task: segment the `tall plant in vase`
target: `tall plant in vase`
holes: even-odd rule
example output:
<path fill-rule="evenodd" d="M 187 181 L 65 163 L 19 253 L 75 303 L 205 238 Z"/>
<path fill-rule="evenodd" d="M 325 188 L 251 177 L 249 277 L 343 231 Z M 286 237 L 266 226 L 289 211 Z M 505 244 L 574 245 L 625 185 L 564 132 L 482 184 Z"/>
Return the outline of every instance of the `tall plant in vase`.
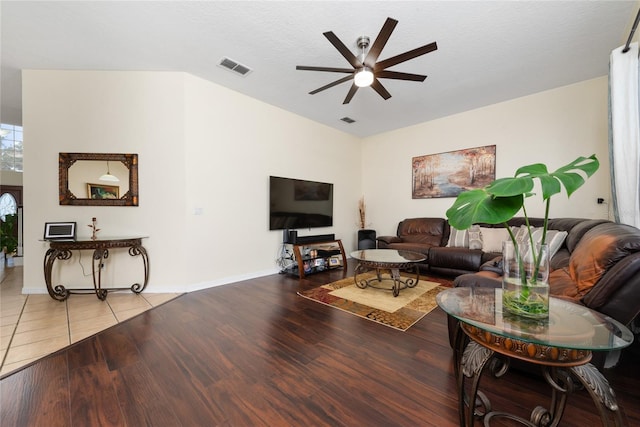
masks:
<path fill-rule="evenodd" d="M 545 278 L 541 284 L 538 276 L 545 253 L 551 197 L 565 189 L 568 197 L 584 184 L 599 168 L 599 162 L 594 154 L 589 157 L 580 157 L 555 171 L 550 173 L 545 165 L 540 163 L 520 167 L 513 177 L 501 178 L 494 181 L 483 188 L 471 190 L 459 194 L 452 207 L 447 210 L 446 214 L 451 226 L 462 231 L 477 223 L 503 224 L 507 231 L 513 244 L 519 282 L 516 290 L 509 287 L 508 278 L 503 276 L 503 308 L 512 313 L 534 318 L 543 318 L 548 316 L 548 284 Z M 533 233 L 525 205 L 525 199 L 534 195 L 534 182 L 537 178 L 542 192 L 542 199 L 545 204 L 545 213 L 541 240 L 537 248 L 534 242 Z M 525 273 L 526 264 L 523 251 L 507 222 L 522 210 L 527 230 L 526 240 L 529 246 L 527 253 L 531 255 L 532 273 Z M 538 291 L 546 288 L 546 297 Z M 503 265 L 507 261 L 503 252 Z"/>

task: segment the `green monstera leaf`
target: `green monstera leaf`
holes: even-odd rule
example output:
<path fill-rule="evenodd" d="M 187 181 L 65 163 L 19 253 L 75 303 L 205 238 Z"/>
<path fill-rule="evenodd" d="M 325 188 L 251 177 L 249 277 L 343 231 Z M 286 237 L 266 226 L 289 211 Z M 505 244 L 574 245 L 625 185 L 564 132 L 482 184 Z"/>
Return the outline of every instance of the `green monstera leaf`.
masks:
<path fill-rule="evenodd" d="M 488 192 L 486 189 L 477 189 L 468 191 L 460 194 L 451 208 L 447 210 L 446 214 L 452 227 L 462 230 L 467 228 L 476 223 L 482 223 L 497 224 L 505 222 L 512 218 L 522 208 L 524 198 L 521 194 L 508 197 L 497 197 Z"/>

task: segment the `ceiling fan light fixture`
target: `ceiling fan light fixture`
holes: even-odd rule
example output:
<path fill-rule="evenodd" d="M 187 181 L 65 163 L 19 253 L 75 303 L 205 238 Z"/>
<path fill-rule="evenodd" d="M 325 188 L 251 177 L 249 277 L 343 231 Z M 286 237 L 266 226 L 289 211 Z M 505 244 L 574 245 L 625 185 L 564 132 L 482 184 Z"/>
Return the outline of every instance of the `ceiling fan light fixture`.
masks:
<path fill-rule="evenodd" d="M 354 82 L 356 86 L 361 87 L 367 87 L 372 84 L 374 80 L 374 76 L 373 72 L 370 68 L 366 66 L 356 72 L 354 76 Z"/>

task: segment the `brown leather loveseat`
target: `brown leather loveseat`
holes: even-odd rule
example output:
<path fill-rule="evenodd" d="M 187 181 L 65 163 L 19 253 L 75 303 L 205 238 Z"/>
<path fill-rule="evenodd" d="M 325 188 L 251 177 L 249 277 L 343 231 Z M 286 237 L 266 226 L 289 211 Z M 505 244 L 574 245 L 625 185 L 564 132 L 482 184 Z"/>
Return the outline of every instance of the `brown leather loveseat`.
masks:
<path fill-rule="evenodd" d="M 479 271 L 482 265 L 500 255 L 500 250 L 471 249 L 467 247 L 452 247 L 448 245 L 451 232 L 451 228 L 447 220 L 443 218 L 409 218 L 402 221 L 398 224 L 396 236 L 381 236 L 377 238 L 378 249 L 391 249 L 412 251 L 424 254 L 427 259 L 419 265 L 422 271 L 449 276 L 456 276 L 467 273 L 471 273 Z M 516 226 L 524 225 L 524 218 L 514 218 L 509 224 Z M 483 228 L 503 228 L 502 225 L 481 224 Z M 535 225 L 541 225 L 541 220 L 536 220 Z"/>

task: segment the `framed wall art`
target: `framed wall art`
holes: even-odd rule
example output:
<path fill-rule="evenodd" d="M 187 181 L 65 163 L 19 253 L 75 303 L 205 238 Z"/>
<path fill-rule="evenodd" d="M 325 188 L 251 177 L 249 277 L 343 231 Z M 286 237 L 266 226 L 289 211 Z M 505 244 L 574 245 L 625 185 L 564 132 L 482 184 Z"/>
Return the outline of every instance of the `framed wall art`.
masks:
<path fill-rule="evenodd" d="M 114 199 L 119 199 L 119 186 L 108 185 L 100 184 L 95 184 L 87 183 L 87 188 L 88 198 L 93 200 Z"/>
<path fill-rule="evenodd" d="M 425 155 L 412 158 L 412 199 L 455 197 L 464 191 L 483 187 L 495 179 L 495 163 L 496 145 L 485 146 L 429 155 Z"/>

